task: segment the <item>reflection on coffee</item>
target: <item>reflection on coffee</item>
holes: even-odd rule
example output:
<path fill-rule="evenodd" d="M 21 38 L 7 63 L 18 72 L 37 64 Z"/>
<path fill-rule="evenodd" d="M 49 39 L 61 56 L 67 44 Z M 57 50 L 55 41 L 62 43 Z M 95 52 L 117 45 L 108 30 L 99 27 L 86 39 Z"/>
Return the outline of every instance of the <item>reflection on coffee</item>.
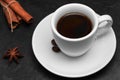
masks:
<path fill-rule="evenodd" d="M 70 13 L 68 14 L 67 14 L 60 18 L 60 19 L 57 24 L 57 31 L 62 35 L 69 38 L 80 38 L 85 36 L 91 32 L 92 28 L 92 23 L 88 17 L 79 13 Z"/>

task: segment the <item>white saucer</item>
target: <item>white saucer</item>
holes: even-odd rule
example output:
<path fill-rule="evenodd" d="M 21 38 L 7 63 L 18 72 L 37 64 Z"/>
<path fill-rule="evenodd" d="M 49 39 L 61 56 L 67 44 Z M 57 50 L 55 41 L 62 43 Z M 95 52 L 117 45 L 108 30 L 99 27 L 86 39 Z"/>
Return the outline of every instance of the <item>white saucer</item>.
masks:
<path fill-rule="evenodd" d="M 103 37 L 98 38 L 92 48 L 84 55 L 76 58 L 72 58 L 67 56 L 60 52 L 61 53 L 56 53 L 51 50 L 52 46 L 51 41 L 53 39 L 53 35 L 52 35 L 50 22 L 51 20 L 52 14 L 50 14 L 41 21 L 36 28 L 33 35 L 32 41 L 32 45 L 34 53 L 37 59 L 43 67 L 47 69 L 49 71 L 55 74 L 66 77 L 73 77 L 71 78 L 87 76 L 96 72 L 100 70 L 108 64 L 112 58 L 115 52 L 116 46 L 116 39 L 115 34 L 112 28 L 109 29 L 107 34 L 103 35 L 105 36 Z"/>

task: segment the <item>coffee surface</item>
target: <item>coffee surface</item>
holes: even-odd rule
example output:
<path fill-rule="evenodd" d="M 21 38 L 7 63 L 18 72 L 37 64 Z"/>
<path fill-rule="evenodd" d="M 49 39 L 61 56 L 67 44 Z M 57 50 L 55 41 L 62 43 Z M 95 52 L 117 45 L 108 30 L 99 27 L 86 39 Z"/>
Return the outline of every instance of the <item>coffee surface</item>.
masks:
<path fill-rule="evenodd" d="M 71 13 L 67 14 L 60 18 L 60 19 L 57 24 L 57 31 L 62 35 L 69 38 L 80 38 L 85 36 L 91 32 L 92 28 L 92 24 L 89 18 L 86 16 L 79 13 Z"/>

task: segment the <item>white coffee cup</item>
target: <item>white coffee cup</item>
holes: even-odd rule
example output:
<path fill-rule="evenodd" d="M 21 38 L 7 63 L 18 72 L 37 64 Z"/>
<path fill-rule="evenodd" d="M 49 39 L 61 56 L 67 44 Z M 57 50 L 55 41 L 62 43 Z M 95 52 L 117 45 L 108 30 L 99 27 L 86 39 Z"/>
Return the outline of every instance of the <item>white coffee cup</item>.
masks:
<path fill-rule="evenodd" d="M 72 3 L 64 5 L 56 10 L 53 14 L 51 22 L 51 26 L 54 37 L 55 40 L 58 46 L 63 53 L 69 56 L 74 57 L 79 56 L 84 54 L 91 48 L 93 43 L 94 43 L 96 39 L 94 39 L 98 36 L 96 36 L 97 32 L 99 29 L 108 27 L 112 26 L 113 21 L 111 17 L 112 16 L 107 15 L 103 15 L 99 17 L 97 15 L 94 10 L 87 6 L 82 4 L 75 3 Z M 87 35 L 83 37 L 79 38 L 74 38 L 76 39 L 70 38 L 65 37 L 58 32 L 56 28 L 57 26 L 57 24 L 60 18 L 66 14 L 71 13 L 72 13 L 75 12 L 83 14 L 88 17 L 91 21 L 93 26 L 92 26 L 93 28 L 91 32 Z M 102 23 L 104 23 L 105 21 L 107 26 L 98 26 Z"/>

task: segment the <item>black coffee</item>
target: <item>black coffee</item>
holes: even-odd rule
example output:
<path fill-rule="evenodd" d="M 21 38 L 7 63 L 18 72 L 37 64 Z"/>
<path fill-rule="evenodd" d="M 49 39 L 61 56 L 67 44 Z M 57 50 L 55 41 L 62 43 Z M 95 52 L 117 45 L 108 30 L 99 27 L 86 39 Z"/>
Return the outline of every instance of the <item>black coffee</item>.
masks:
<path fill-rule="evenodd" d="M 72 13 L 64 15 L 58 22 L 57 25 L 57 31 L 62 35 L 69 38 L 79 38 L 85 36 L 91 32 L 92 28 L 92 24 L 89 18 L 86 16 L 79 13 Z"/>

